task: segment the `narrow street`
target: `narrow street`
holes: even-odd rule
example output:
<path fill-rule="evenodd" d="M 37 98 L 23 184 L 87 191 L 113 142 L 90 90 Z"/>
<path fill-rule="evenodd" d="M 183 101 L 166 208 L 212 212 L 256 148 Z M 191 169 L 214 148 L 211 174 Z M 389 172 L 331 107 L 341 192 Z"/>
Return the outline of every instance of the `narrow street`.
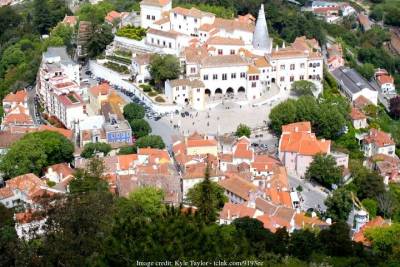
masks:
<path fill-rule="evenodd" d="M 326 210 L 326 205 L 325 207 L 324 200 L 327 198 L 328 194 L 322 191 L 320 186 L 318 185 L 314 185 L 307 181 L 303 179 L 298 178 L 292 175 L 288 175 L 289 183 L 292 188 L 296 190 L 296 187 L 301 186 L 302 188 L 302 192 L 300 192 L 301 197 L 303 198 L 303 202 L 301 202 L 301 208 L 305 211 L 310 208 L 317 209 L 319 204 L 321 210 L 324 211 Z"/>

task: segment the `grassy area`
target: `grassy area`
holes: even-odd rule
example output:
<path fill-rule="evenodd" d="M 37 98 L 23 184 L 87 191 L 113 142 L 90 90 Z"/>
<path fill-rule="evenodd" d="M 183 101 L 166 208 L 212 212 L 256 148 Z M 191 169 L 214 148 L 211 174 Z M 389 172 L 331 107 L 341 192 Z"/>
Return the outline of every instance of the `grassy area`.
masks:
<path fill-rule="evenodd" d="M 114 61 L 116 61 L 123 64 L 130 65 L 131 65 L 132 62 L 131 59 L 125 57 L 115 56 L 106 56 L 107 59 Z"/>
<path fill-rule="evenodd" d="M 132 57 L 132 53 L 131 51 L 119 50 L 115 50 L 114 53 L 115 55 L 127 58 L 131 58 Z"/>
<path fill-rule="evenodd" d="M 125 37 L 131 39 L 139 41 L 143 39 L 146 35 L 146 29 L 139 27 L 130 26 L 126 26 L 119 29 L 116 33 L 117 36 Z"/>
<path fill-rule="evenodd" d="M 126 66 L 117 64 L 118 63 L 111 62 L 108 62 L 104 63 L 104 66 L 113 70 L 120 73 L 125 74 L 129 74 L 129 70 Z"/>

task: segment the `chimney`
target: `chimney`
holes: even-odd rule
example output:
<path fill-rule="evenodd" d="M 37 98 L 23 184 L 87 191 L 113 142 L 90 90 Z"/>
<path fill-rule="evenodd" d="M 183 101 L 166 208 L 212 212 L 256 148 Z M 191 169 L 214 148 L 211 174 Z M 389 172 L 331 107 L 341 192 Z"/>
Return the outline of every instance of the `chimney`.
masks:
<path fill-rule="evenodd" d="M 276 45 L 275 51 L 278 51 L 279 49 L 278 45 Z"/>
<path fill-rule="evenodd" d="M 285 46 L 285 42 L 283 42 L 282 47 L 284 50 Z"/>

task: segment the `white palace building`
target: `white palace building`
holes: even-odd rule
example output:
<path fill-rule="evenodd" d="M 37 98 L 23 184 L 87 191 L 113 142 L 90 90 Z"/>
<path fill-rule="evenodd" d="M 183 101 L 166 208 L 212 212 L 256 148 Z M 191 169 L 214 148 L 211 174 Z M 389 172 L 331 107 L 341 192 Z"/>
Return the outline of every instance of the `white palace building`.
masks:
<path fill-rule="evenodd" d="M 273 41 L 268 32 L 264 9 L 262 4 L 257 19 L 249 14 L 232 19 L 217 18 L 215 14 L 201 11 L 195 8 L 188 9 L 180 7 L 172 8 L 171 0 L 144 0 L 140 3 L 141 11 L 141 26 L 148 29 L 145 44 L 165 53 L 174 54 L 178 56 L 185 72 L 179 79 L 166 81 L 165 88 L 165 94 L 168 102 L 180 105 L 188 105 L 197 110 L 205 109 L 209 98 L 227 94 L 240 95 L 249 101 L 255 101 L 264 96 L 272 86 L 276 86 L 282 92 L 289 92 L 292 82 L 300 80 L 307 80 L 315 82 L 319 88 L 323 74 L 323 60 L 320 47 L 316 40 L 299 37 L 289 46 L 273 47 Z"/>

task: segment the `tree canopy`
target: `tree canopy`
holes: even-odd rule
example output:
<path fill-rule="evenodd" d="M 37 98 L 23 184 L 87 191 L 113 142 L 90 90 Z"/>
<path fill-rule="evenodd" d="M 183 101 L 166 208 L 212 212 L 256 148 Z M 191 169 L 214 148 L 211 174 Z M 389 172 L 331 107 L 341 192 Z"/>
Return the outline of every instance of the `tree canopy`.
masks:
<path fill-rule="evenodd" d="M 146 136 L 140 137 L 136 142 L 136 146 L 139 148 L 146 148 L 148 147 L 153 148 L 164 149 L 165 148 L 165 144 L 161 137 L 157 135 L 148 135 Z"/>
<path fill-rule="evenodd" d="M 327 99 L 322 102 L 317 102 L 314 97 L 306 96 L 302 96 L 297 100 L 289 99 L 279 104 L 272 109 L 269 115 L 270 123 L 270 127 L 275 133 L 280 134 L 282 125 L 302 121 L 310 121 L 314 132 L 320 137 L 328 139 L 335 139 L 339 137 L 346 125 L 349 107 L 348 103 L 342 99 L 337 98 L 333 99 Z"/>
<path fill-rule="evenodd" d="M 130 103 L 126 105 L 125 105 L 123 109 L 123 114 L 126 120 L 131 121 L 135 119 L 143 119 L 145 115 L 145 111 L 143 107 L 143 106 L 140 105 L 135 103 Z"/>
<path fill-rule="evenodd" d="M 224 189 L 220 187 L 217 183 L 210 181 L 207 185 L 210 191 L 213 207 L 217 210 L 219 210 L 223 208 L 225 202 L 229 201 L 228 200 L 224 193 Z M 200 182 L 191 188 L 189 190 L 186 197 L 187 197 L 187 201 L 192 205 L 196 207 L 198 207 L 202 205 L 202 195 L 204 188 L 204 182 Z"/>
<path fill-rule="evenodd" d="M 75 193 L 102 192 L 108 192 L 108 184 L 103 176 L 106 169 L 103 160 L 99 158 L 91 158 L 88 162 L 84 169 L 77 169 L 74 175 L 75 179 L 72 180 L 70 184 L 70 192 L 74 194 Z"/>
<path fill-rule="evenodd" d="M 342 178 L 342 172 L 340 168 L 336 164 L 336 160 L 330 155 L 325 155 L 317 154 L 313 159 L 306 172 L 305 177 L 310 180 L 313 180 L 326 187 L 330 189 L 333 184 L 340 185 Z"/>
<path fill-rule="evenodd" d="M 291 88 L 291 90 L 295 95 L 300 96 L 314 96 L 314 94 L 317 90 L 317 89 L 316 85 L 312 82 L 304 80 L 299 80 L 301 81 L 296 81 L 292 83 Z"/>
<path fill-rule="evenodd" d="M 149 70 L 150 74 L 157 88 L 160 89 L 164 87 L 164 82 L 169 79 L 174 79 L 178 78 L 178 77 L 181 72 L 180 64 L 178 58 L 173 55 L 162 55 L 156 54 L 150 59 Z"/>
<path fill-rule="evenodd" d="M 21 139 L 13 144 L 0 162 L 0 169 L 6 178 L 10 178 L 27 173 L 35 173 L 36 175 L 40 175 L 44 167 L 63 162 L 72 162 L 74 147 L 71 141 L 70 141 L 62 135 L 58 133 L 50 131 L 44 131 L 42 132 L 36 132 L 27 134 Z"/>
<path fill-rule="evenodd" d="M 136 138 L 138 138 L 146 136 L 151 132 L 151 128 L 149 124 L 146 120 L 142 119 L 134 119 L 129 122 L 132 129 L 132 131 Z"/>
<path fill-rule="evenodd" d="M 339 188 L 339 189 L 332 191 L 334 192 L 330 195 L 328 197 L 325 201 L 325 205 L 327 206 L 326 216 L 330 218 L 334 221 L 346 221 L 352 208 L 352 200 L 350 192 L 343 188 Z"/>
<path fill-rule="evenodd" d="M 99 142 L 95 143 L 89 143 L 85 144 L 81 153 L 81 156 L 84 158 L 90 158 L 96 155 L 96 153 L 103 153 L 105 157 L 112 149 L 111 145 L 102 142 Z"/>
<path fill-rule="evenodd" d="M 239 124 L 236 130 L 235 135 L 236 136 L 240 138 L 240 137 L 244 136 L 248 138 L 250 138 L 251 132 L 251 128 L 244 124 Z"/>

